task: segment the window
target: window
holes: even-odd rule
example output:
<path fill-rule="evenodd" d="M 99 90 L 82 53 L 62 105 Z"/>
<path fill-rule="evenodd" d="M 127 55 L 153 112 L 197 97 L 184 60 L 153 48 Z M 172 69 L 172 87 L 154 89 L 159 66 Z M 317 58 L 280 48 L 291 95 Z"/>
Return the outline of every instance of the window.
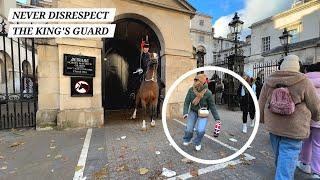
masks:
<path fill-rule="evenodd" d="M 226 49 L 229 48 L 229 43 L 226 43 L 225 46 Z"/>
<path fill-rule="evenodd" d="M 204 36 L 199 36 L 198 42 L 200 43 L 204 43 L 205 41 L 205 40 Z"/>
<path fill-rule="evenodd" d="M 200 26 L 204 26 L 204 20 L 200 20 L 199 23 Z"/>
<path fill-rule="evenodd" d="M 216 62 L 217 62 L 217 55 L 214 55 L 213 57 L 213 61 Z"/>
<path fill-rule="evenodd" d="M 289 35 L 290 33 L 291 35 L 293 36 L 289 38 L 289 43 L 297 43 L 299 41 L 298 30 L 297 29 L 293 29 L 289 31 Z"/>
<path fill-rule="evenodd" d="M 270 36 L 266 37 L 263 37 L 262 40 L 262 52 L 266 52 L 270 50 Z"/>

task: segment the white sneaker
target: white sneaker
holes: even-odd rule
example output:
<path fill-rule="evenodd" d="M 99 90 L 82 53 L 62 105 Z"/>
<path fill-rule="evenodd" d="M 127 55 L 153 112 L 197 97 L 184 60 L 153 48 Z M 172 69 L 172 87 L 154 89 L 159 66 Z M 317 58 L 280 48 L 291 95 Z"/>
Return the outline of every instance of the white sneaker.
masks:
<path fill-rule="evenodd" d="M 320 179 L 320 175 L 319 174 L 315 174 L 315 173 L 310 177 L 313 179 Z"/>
<path fill-rule="evenodd" d="M 187 146 L 191 143 L 189 142 L 183 142 L 184 147 L 185 146 Z"/>
<path fill-rule="evenodd" d="M 247 132 L 247 124 L 243 124 L 243 127 L 242 132 L 246 134 Z"/>
<path fill-rule="evenodd" d="M 255 123 L 254 119 L 253 121 L 252 119 L 251 122 L 250 127 L 254 127 Z"/>
<path fill-rule="evenodd" d="M 195 146 L 196 151 L 200 151 L 201 149 L 201 145 L 197 145 L 199 146 Z"/>
<path fill-rule="evenodd" d="M 155 127 L 155 120 L 152 120 L 151 123 L 151 127 Z"/>
<path fill-rule="evenodd" d="M 303 164 L 303 163 L 299 161 L 297 165 L 298 168 L 305 173 L 310 174 L 311 174 L 311 166 L 309 165 Z"/>

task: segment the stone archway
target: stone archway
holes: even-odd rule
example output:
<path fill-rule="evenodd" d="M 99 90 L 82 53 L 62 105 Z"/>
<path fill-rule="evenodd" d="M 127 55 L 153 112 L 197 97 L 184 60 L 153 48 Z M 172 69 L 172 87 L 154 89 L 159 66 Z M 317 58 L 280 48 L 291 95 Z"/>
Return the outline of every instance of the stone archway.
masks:
<path fill-rule="evenodd" d="M 161 65 L 161 63 L 164 58 L 163 56 L 165 47 L 164 40 L 160 31 L 154 23 L 147 18 L 137 14 L 128 13 L 116 16 L 114 23 L 117 24 L 115 35 L 113 39 L 104 39 L 104 50 L 102 66 L 102 99 L 104 108 L 113 110 L 126 109 L 132 106 L 133 100 L 130 96 L 131 93 L 134 93 L 137 88 L 138 77 L 133 72 L 140 67 L 140 57 L 141 53 L 140 49 L 140 45 L 142 38 L 144 39 L 148 36 L 150 47 L 150 52 L 155 52 L 159 54 L 159 62 L 158 72 L 160 76 L 165 70 Z"/>

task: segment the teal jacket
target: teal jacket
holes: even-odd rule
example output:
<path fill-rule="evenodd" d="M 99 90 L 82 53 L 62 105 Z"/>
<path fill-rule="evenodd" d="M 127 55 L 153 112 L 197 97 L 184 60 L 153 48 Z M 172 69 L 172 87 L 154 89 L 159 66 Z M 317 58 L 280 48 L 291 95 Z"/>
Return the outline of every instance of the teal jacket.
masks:
<path fill-rule="evenodd" d="M 211 112 L 215 120 L 220 120 L 220 118 L 215 105 L 213 101 L 213 97 L 212 92 L 208 89 L 206 93 L 204 95 L 200 102 L 197 106 L 193 105 L 192 102 L 195 98 L 196 96 L 194 92 L 193 91 L 193 87 L 191 87 L 188 91 L 187 95 L 185 99 L 184 104 L 183 115 L 188 114 L 189 110 L 189 109 L 197 113 L 200 108 L 200 106 L 203 107 L 207 107 Z M 206 85 L 205 87 L 207 87 Z"/>

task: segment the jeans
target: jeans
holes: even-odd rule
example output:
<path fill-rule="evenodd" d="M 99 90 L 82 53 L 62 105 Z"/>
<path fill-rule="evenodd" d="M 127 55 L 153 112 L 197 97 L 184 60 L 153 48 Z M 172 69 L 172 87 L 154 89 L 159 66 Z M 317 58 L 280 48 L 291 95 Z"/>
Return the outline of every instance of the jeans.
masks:
<path fill-rule="evenodd" d="M 271 133 L 270 134 L 270 139 L 272 147 L 274 152 L 275 158 L 276 171 L 275 176 L 275 180 L 294 180 L 294 175 L 299 155 L 302 145 L 302 141 L 285 137 L 275 135 Z"/>
<path fill-rule="evenodd" d="M 305 164 L 307 164 L 311 166 L 312 173 L 315 173 L 320 175 L 320 128 L 311 127 L 311 133 L 308 139 L 304 140 L 303 142 L 302 149 L 300 155 L 300 161 Z"/>
<path fill-rule="evenodd" d="M 193 144 L 196 146 L 200 145 L 203 137 L 204 136 L 207 123 L 207 118 L 200 118 L 197 113 L 191 110 L 188 115 L 187 124 L 185 130 L 185 134 L 183 138 L 184 142 L 190 142 L 193 136 L 193 132 L 196 125 L 196 138 L 193 139 Z"/>

